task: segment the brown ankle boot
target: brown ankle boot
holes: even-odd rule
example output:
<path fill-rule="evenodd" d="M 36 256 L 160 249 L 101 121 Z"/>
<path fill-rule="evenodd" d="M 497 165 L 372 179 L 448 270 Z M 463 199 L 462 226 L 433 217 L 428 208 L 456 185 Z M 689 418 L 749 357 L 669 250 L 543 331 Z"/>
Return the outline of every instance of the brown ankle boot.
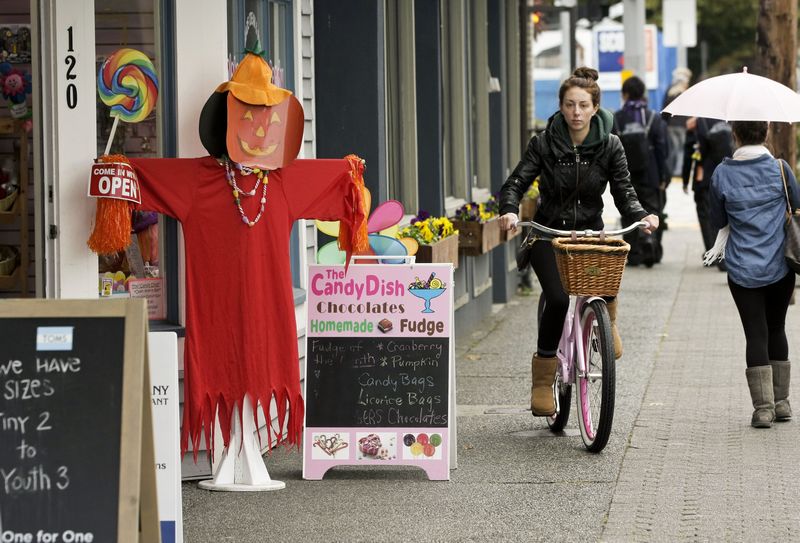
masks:
<path fill-rule="evenodd" d="M 623 355 L 623 347 L 616 323 L 618 302 L 616 298 L 612 301 L 606 303 L 611 325 L 613 342 L 615 355 L 615 358 L 618 359 Z"/>
<path fill-rule="evenodd" d="M 556 410 L 556 403 L 554 393 L 554 384 L 558 365 L 558 361 L 557 357 L 541 357 L 534 355 L 532 362 L 532 374 L 531 407 L 534 416 L 549 416 L 554 414 Z"/>

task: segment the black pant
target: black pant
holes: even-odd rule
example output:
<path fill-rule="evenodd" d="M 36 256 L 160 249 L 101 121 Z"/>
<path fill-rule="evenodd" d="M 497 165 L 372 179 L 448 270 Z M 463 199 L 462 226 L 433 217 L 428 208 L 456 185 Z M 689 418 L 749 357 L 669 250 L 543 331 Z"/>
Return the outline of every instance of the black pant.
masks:
<path fill-rule="evenodd" d="M 746 359 L 747 367 L 766 365 L 771 361 L 784 361 L 788 359 L 788 345 L 785 329 L 785 319 L 790 299 L 795 286 L 795 273 L 790 271 L 784 278 L 772 284 L 756 288 L 745 288 L 728 279 L 729 287 L 741 318 L 746 340 Z"/>
<path fill-rule="evenodd" d="M 539 240 L 533 244 L 531 256 L 531 265 L 541 285 L 545 302 L 545 308 L 538 325 L 537 353 L 541 356 L 555 356 L 562 331 L 564 322 L 569 306 L 569 297 L 564 290 L 559 275 L 552 246 L 549 241 Z"/>
<path fill-rule="evenodd" d="M 533 244 L 531 255 L 531 264 L 541 286 L 545 300 L 545 308 L 538 325 L 537 353 L 543 357 L 555 356 L 563 329 L 563 324 L 569 308 L 569 296 L 564 290 L 558 271 L 552 246 L 549 241 L 539 240 Z M 614 297 L 608 297 L 606 301 L 613 301 Z"/>

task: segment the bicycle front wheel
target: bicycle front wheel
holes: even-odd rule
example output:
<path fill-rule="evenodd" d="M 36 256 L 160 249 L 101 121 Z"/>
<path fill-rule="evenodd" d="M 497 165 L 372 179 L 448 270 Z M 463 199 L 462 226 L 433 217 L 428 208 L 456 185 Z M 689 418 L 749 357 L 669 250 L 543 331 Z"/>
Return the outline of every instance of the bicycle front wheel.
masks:
<path fill-rule="evenodd" d="M 576 368 L 576 374 L 578 386 L 577 397 L 578 418 L 582 439 L 588 451 L 596 453 L 602 451 L 608 442 L 613 421 L 615 397 L 615 360 L 610 320 L 605 302 L 601 300 L 594 300 L 583 306 L 581 313 L 582 335 L 582 345 L 585 362 L 585 370 L 581 371 Z"/>

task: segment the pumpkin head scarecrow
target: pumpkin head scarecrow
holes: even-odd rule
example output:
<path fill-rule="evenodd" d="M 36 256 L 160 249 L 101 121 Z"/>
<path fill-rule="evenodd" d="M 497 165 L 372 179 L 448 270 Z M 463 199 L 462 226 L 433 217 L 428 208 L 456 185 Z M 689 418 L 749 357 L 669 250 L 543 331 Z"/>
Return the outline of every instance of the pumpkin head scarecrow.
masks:
<path fill-rule="evenodd" d="M 287 90 L 273 85 L 271 69 L 261 56 L 256 44 L 256 50 L 247 53 L 230 80 L 220 85 L 205 104 L 200 119 L 200 135 L 202 143 L 212 156 L 220 157 L 226 156 L 232 161 L 244 166 L 272 170 L 285 166 L 296 158 L 301 146 L 304 120 L 302 108 L 296 98 Z"/>
<path fill-rule="evenodd" d="M 275 433 L 267 424 L 267 442 L 300 443 L 303 417 L 288 239 L 294 222 L 299 219 L 339 220 L 342 226 L 341 246 L 348 254 L 365 251 L 368 247 L 363 193 L 363 162 L 352 154 L 345 159 L 295 160 L 302 140 L 303 114 L 299 102 L 286 90 L 272 84 L 270 68 L 257 50 L 248 51 L 230 81 L 221 84 L 206 102 L 199 123 L 201 141 L 211 156 L 196 158 L 129 159 L 140 184 L 141 204 L 132 204 L 135 209 L 155 211 L 180 220 L 185 241 L 186 287 L 185 395 L 181 447 L 185 453 L 191 440 L 196 457 L 203 434 L 209 446 L 216 414 L 226 447 L 230 443 L 232 410 L 247 396 L 252 401 L 255 420 L 260 409 L 268 421 L 273 401 L 279 427 Z M 102 238 L 103 225 L 94 230 Z"/>

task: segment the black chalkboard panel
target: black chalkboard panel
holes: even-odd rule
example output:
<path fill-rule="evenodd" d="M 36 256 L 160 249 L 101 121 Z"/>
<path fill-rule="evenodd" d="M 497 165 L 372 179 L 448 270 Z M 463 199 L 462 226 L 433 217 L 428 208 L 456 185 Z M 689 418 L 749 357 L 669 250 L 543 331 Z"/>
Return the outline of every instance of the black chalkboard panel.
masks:
<path fill-rule="evenodd" d="M 312 427 L 448 427 L 449 338 L 364 337 L 344 338 L 308 337 L 306 388 L 306 426 Z"/>
<path fill-rule="evenodd" d="M 125 318 L 69 318 L 0 318 L 0 520 L 3 532 L 33 535 L 34 542 L 40 529 L 44 534 L 58 534 L 59 543 L 70 531 L 75 541 L 86 541 L 76 534 L 91 534 L 91 540 L 108 542 L 117 540 L 120 478 L 120 453 L 123 368 L 125 341 Z M 37 351 L 37 331 L 43 327 L 72 327 L 72 350 L 51 350 L 41 339 Z"/>

